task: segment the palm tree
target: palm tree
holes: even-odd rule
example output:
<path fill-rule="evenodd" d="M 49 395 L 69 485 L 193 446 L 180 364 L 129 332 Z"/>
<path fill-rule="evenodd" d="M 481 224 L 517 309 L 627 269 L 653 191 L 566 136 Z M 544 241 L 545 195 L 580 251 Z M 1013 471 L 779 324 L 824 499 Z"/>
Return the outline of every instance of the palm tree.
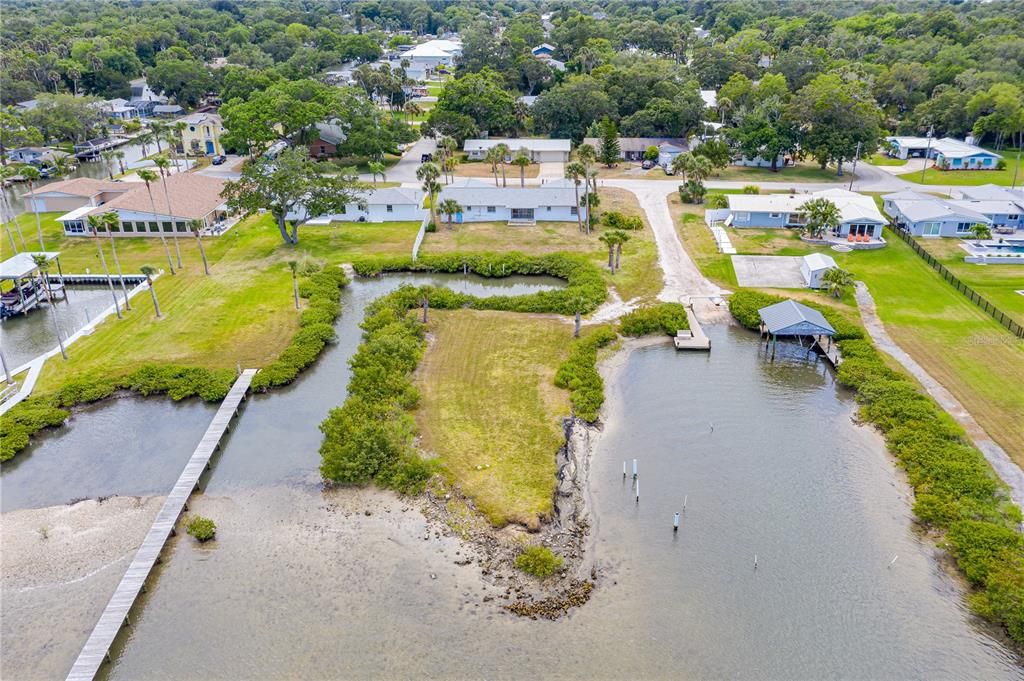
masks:
<path fill-rule="evenodd" d="M 3 210 L 3 220 L 7 227 L 8 234 L 11 240 L 13 252 L 18 253 L 14 243 L 11 225 L 12 221 L 18 233 L 22 246 L 22 250 L 27 250 L 27 246 L 17 218 L 10 204 L 6 193 L 0 192 L 0 206 Z M 0 188 L 6 180 L 18 174 L 18 171 L 12 166 L 0 166 Z"/>
<path fill-rule="evenodd" d="M 502 181 L 502 186 L 506 188 L 507 182 L 505 172 L 505 159 L 511 155 L 510 147 L 504 143 L 499 143 L 493 148 L 496 150 L 500 165 L 501 165 Z"/>
<path fill-rule="evenodd" d="M 381 162 L 372 161 L 367 164 L 369 169 L 372 174 L 374 187 L 377 183 L 377 176 L 380 175 L 382 182 L 386 181 L 385 170 L 386 166 Z"/>
<path fill-rule="evenodd" d="M 410 117 L 414 117 L 424 112 L 423 110 L 416 102 L 410 101 L 404 105 L 404 112 L 406 119 L 407 125 L 410 121 L 409 120 Z"/>
<path fill-rule="evenodd" d="M 50 287 L 48 273 L 49 264 L 47 258 L 44 254 L 36 254 L 32 256 L 34 263 L 41 273 L 43 281 L 43 287 L 46 293 L 47 300 L 54 326 L 54 330 L 63 359 L 67 360 L 68 358 L 61 335 L 55 307 L 53 303 L 52 294 Z"/>
<path fill-rule="evenodd" d="M 158 121 L 154 120 L 149 123 L 150 136 L 156 145 L 158 154 L 162 154 L 161 140 L 166 129 L 166 125 Z"/>
<path fill-rule="evenodd" d="M 119 226 L 120 220 L 118 214 L 114 211 L 107 211 L 100 216 L 104 226 L 110 242 L 115 268 L 120 280 L 120 284 L 124 298 L 124 308 L 129 311 L 132 309 L 130 303 L 126 285 L 119 262 L 113 232 L 114 227 Z"/>
<path fill-rule="evenodd" d="M 841 214 L 835 203 L 825 198 L 816 198 L 806 202 L 799 208 L 806 218 L 804 229 L 806 234 L 812 238 L 820 238 L 830 226 L 837 226 L 841 220 Z"/>
<path fill-rule="evenodd" d="M 300 306 L 299 289 L 297 279 L 298 261 L 294 260 L 288 260 L 287 264 L 291 273 L 293 285 L 293 293 L 295 308 L 299 310 Z"/>
<path fill-rule="evenodd" d="M 599 236 L 599 240 L 608 247 L 608 267 L 613 275 L 615 270 L 614 260 L 614 256 L 617 239 L 615 230 L 603 233 Z"/>
<path fill-rule="evenodd" d="M 620 268 L 620 263 L 623 244 L 629 241 L 631 237 L 628 233 L 620 230 L 615 230 L 616 244 L 615 266 L 616 270 Z"/>
<path fill-rule="evenodd" d="M 720 121 L 724 126 L 726 115 L 727 113 L 733 109 L 733 104 L 732 100 L 726 97 L 722 97 L 717 99 L 717 107 L 720 114 Z"/>
<path fill-rule="evenodd" d="M 28 182 L 30 191 L 30 200 L 36 220 L 37 226 L 37 232 L 41 251 L 45 251 L 45 249 L 41 227 L 41 221 L 37 205 L 34 199 L 34 195 L 35 183 L 40 179 L 41 175 L 38 169 L 30 165 L 24 165 L 19 170 L 19 174 Z"/>
<path fill-rule="evenodd" d="M 681 181 L 685 184 L 688 175 L 693 168 L 695 163 L 695 156 L 690 152 L 682 152 L 672 159 L 671 166 L 674 172 L 682 175 Z"/>
<path fill-rule="evenodd" d="M 113 181 L 114 179 L 112 171 L 112 165 L 115 158 L 115 151 L 111 149 L 101 151 L 100 155 L 107 170 L 109 179 Z"/>
<path fill-rule="evenodd" d="M 491 164 L 491 170 L 494 177 L 496 187 L 499 187 L 498 176 L 498 164 L 500 163 L 501 159 L 499 151 L 496 147 L 489 148 L 485 155 L 485 161 Z"/>
<path fill-rule="evenodd" d="M 125 174 L 124 158 L 125 160 L 125 152 L 121 150 L 117 150 L 115 153 L 116 158 L 117 158 L 121 175 Z"/>
<path fill-rule="evenodd" d="M 456 150 L 458 146 L 456 140 L 449 136 L 443 136 L 438 147 L 444 151 L 444 160 L 442 166 L 444 170 L 449 171 L 450 182 L 455 179 L 451 173 L 455 166 L 454 159 Z"/>
<path fill-rule="evenodd" d="M 153 267 L 148 265 L 144 265 L 139 269 L 145 276 L 154 306 L 156 317 L 161 318 L 162 317 L 152 280 L 152 276 L 158 271 Z"/>
<path fill-rule="evenodd" d="M 182 269 L 182 264 L 179 243 L 177 237 L 177 226 L 173 219 L 173 212 L 168 192 L 168 179 L 170 175 L 170 161 L 164 156 L 159 156 L 154 159 L 154 164 L 159 170 L 161 177 L 161 184 L 163 187 L 167 207 L 168 215 L 171 220 L 172 230 L 172 237 L 175 248 L 178 269 Z"/>
<path fill-rule="evenodd" d="M 692 156 L 690 163 L 689 172 L 690 178 L 698 182 L 702 182 L 712 173 L 713 169 L 711 162 L 707 157 L 700 155 Z"/>
<path fill-rule="evenodd" d="M 440 171 L 437 165 L 433 163 L 425 163 L 420 166 L 416 172 L 417 179 L 423 182 L 423 189 L 428 197 L 431 218 L 434 224 L 437 224 L 434 201 L 436 195 L 440 190 L 440 184 L 436 181 L 440 175 Z"/>
<path fill-rule="evenodd" d="M 585 178 L 585 170 L 582 164 L 578 162 L 570 162 L 565 166 L 565 178 L 574 181 L 575 194 L 576 212 L 578 223 L 578 231 L 583 232 L 582 216 L 580 210 L 579 187 L 581 182 L 581 178 Z"/>
<path fill-rule="evenodd" d="M 150 200 L 153 215 L 161 241 L 163 244 L 168 264 L 169 270 L 172 276 L 176 274 L 171 257 L 170 253 L 158 215 L 152 193 L 151 183 L 158 179 L 157 173 L 144 169 L 137 172 L 140 179 L 145 182 Z"/>
<path fill-rule="evenodd" d="M 518 166 L 520 171 L 521 187 L 525 187 L 525 170 L 531 163 L 529 152 L 525 149 L 520 149 L 512 160 L 513 165 Z"/>
<path fill-rule="evenodd" d="M 189 222 L 189 226 L 195 236 L 203 264 L 205 275 L 209 276 L 210 274 L 207 258 L 201 237 L 201 231 L 204 225 L 202 221 L 198 219 L 194 219 Z"/>
<path fill-rule="evenodd" d="M 844 293 L 854 284 L 854 279 L 851 273 L 843 269 L 837 267 L 833 267 L 826 271 L 822 276 L 821 280 L 830 294 L 837 298 L 841 298 Z"/>
<path fill-rule="evenodd" d="M 976 223 L 971 226 L 969 231 L 976 241 L 976 245 L 980 245 L 980 240 L 987 240 L 992 238 L 992 232 L 988 225 L 981 223 Z"/>
<path fill-rule="evenodd" d="M 587 172 L 587 176 L 591 177 L 591 168 L 596 163 L 597 157 L 596 149 L 591 144 L 581 144 L 575 151 L 578 162 L 582 163 Z M 596 195 L 598 192 L 595 173 L 593 185 L 593 191 Z"/>
<path fill-rule="evenodd" d="M 95 238 L 102 267 L 105 275 L 115 308 L 118 319 L 123 319 L 111 276 L 106 261 L 102 246 L 102 241 L 99 236 L 99 229 L 105 226 L 102 216 L 98 215 L 88 215 L 87 221 L 94 238 Z"/>
<path fill-rule="evenodd" d="M 450 232 L 453 228 L 453 216 L 462 212 L 463 208 L 455 199 L 446 199 L 441 202 L 438 208 L 439 212 L 447 216 L 447 224 Z"/>

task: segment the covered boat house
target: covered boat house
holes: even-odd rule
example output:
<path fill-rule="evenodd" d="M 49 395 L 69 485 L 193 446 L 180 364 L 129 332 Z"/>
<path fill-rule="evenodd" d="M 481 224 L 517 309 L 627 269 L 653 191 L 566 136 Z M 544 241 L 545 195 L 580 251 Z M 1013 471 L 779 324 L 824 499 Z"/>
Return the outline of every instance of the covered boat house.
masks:
<path fill-rule="evenodd" d="M 3 288 L 0 297 L 0 318 L 5 318 L 20 314 L 24 314 L 47 300 L 46 287 L 49 285 L 50 295 L 56 297 L 64 295 L 63 273 L 60 268 L 58 252 L 21 252 L 0 263 L 0 284 Z M 60 284 L 48 284 L 49 274 L 44 278 L 39 266 L 35 261 L 34 256 L 43 256 L 48 262 L 55 261 L 58 269 Z M 7 286 L 8 281 L 13 284 L 8 290 Z"/>
<path fill-rule="evenodd" d="M 774 359 L 778 336 L 797 338 L 802 348 L 804 346 L 803 339 L 808 336 L 811 340 L 808 350 L 817 345 L 834 366 L 838 364 L 838 354 L 833 352 L 832 338 L 836 332 L 820 312 L 803 304 L 790 300 L 786 300 L 757 310 L 761 320 L 760 332 L 766 339 L 765 351 L 771 343 L 771 358 Z"/>

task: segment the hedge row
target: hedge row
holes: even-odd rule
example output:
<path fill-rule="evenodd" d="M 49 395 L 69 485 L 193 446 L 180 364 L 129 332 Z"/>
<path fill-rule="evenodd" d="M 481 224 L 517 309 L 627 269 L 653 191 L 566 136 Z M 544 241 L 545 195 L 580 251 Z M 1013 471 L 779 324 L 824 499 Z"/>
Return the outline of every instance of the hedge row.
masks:
<path fill-rule="evenodd" d="M 561 289 L 516 296 L 469 297 L 468 307 L 480 309 L 532 313 L 587 314 L 598 308 L 607 297 L 607 289 L 599 269 L 581 256 L 558 254 L 530 256 L 517 252 L 500 254 L 491 253 L 469 254 L 422 255 L 414 261 L 411 257 L 381 257 L 360 259 L 353 263 L 356 272 L 363 276 L 375 276 L 385 272 L 407 271 L 412 272 L 440 272 L 453 273 L 470 272 L 486 277 L 501 277 L 513 275 L 550 275 L 567 281 L 567 286 Z"/>
<path fill-rule="evenodd" d="M 621 318 L 618 331 L 625 336 L 637 337 L 660 333 L 675 336 L 679 330 L 689 329 L 688 317 L 684 306 L 680 303 L 658 303 L 636 309 Z"/>
<path fill-rule="evenodd" d="M 17 405 L 0 418 L 0 462 L 9 460 L 28 445 L 31 435 L 44 428 L 61 425 L 69 416 L 68 408 L 104 399 L 121 388 L 145 395 L 166 394 L 176 401 L 195 396 L 210 402 L 222 401 L 236 378 L 234 371 L 229 369 L 211 370 L 199 367 L 151 364 L 144 366 L 125 376 L 88 374 L 69 381 L 55 392 L 30 398 Z M 340 312 L 340 288 L 349 282 L 340 267 L 321 271 L 312 267 L 310 275 L 300 281 L 300 295 L 310 302 L 300 317 L 300 330 L 278 360 L 258 373 L 251 384 L 256 391 L 292 382 L 300 370 L 314 361 L 326 343 L 334 339 L 333 322 Z"/>
<path fill-rule="evenodd" d="M 601 326 L 573 342 L 568 359 L 559 366 L 554 381 L 557 387 L 569 390 L 575 415 L 589 422 L 596 421 L 599 410 L 604 400 L 604 387 L 603 380 L 597 370 L 597 350 L 615 341 L 618 337 L 616 331 L 610 326 Z"/>
<path fill-rule="evenodd" d="M 254 391 L 265 392 L 271 388 L 291 383 L 300 372 L 315 361 L 327 343 L 332 342 L 335 338 L 333 323 L 341 311 L 341 288 L 348 284 L 348 279 L 343 270 L 334 266 L 320 271 L 315 271 L 309 276 L 300 281 L 299 294 L 308 301 L 307 308 L 300 314 L 300 328 L 289 345 L 276 361 L 265 367 L 254 377 L 251 386 Z"/>
<path fill-rule="evenodd" d="M 325 436 L 320 448 L 322 460 L 320 471 L 324 479 L 345 484 L 364 484 L 374 480 L 379 484 L 409 493 L 421 490 L 432 472 L 432 467 L 417 456 L 413 447 L 415 423 L 409 411 L 418 404 L 419 392 L 411 379 L 426 347 L 424 325 L 407 313 L 426 297 L 436 299 L 440 305 L 444 294 L 430 287 L 403 286 L 369 304 L 363 324 L 363 341 L 350 361 L 352 372 L 348 387 L 348 396 L 342 406 L 332 410 L 319 427 Z"/>
<path fill-rule="evenodd" d="M 1004 484 L 997 478 L 979 450 L 964 435 L 962 429 L 906 376 L 888 367 L 873 344 L 865 338 L 862 331 L 840 315 L 826 308 L 822 310 L 829 322 L 843 335 L 838 341 L 843 360 L 836 373 L 840 382 L 856 391 L 862 418 L 876 425 L 884 433 L 888 446 L 906 472 L 915 492 L 914 513 L 922 524 L 945 532 L 945 543 L 968 580 L 979 589 L 970 599 L 974 611 L 1004 626 L 1015 641 L 1024 644 L 1024 537 L 1017 531 L 1022 512 L 1011 502 Z M 757 329 L 756 308 L 782 299 L 750 291 L 739 291 L 730 298 L 730 310 L 743 325 Z"/>

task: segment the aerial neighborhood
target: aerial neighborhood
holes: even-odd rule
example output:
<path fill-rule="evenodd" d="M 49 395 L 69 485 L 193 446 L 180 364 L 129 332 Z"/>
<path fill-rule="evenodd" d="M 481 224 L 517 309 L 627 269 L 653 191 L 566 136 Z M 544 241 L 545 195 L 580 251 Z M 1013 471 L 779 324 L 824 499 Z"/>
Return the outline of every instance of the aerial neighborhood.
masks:
<path fill-rule="evenodd" d="M 0 673 L 5 679 L 698 678 L 1020 678 L 1024 644 L 1024 3 L 1012 0 L 677 1 L 667 0 L 281 0 L 12 0 L 4 3 L 0 47 Z"/>

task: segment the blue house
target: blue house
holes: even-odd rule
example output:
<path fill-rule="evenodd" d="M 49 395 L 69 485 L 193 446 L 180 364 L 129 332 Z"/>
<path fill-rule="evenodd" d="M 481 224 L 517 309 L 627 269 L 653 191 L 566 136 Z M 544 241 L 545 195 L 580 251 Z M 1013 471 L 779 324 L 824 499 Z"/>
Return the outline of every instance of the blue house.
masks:
<path fill-rule="evenodd" d="M 872 198 L 842 189 L 831 189 L 807 194 L 775 194 L 753 195 L 741 194 L 727 195 L 729 213 L 725 225 L 735 228 L 801 228 L 808 223 L 802 207 L 810 200 L 820 198 L 827 199 L 836 206 L 840 214 L 840 223 L 833 226 L 825 238 L 832 241 L 853 241 L 858 244 L 884 245 L 882 233 L 886 220 L 878 210 Z"/>
<path fill-rule="evenodd" d="M 932 146 L 932 156 L 935 160 L 935 166 L 945 170 L 995 170 L 1002 156 L 966 141 L 962 141 L 951 138 L 943 138 L 934 142 Z"/>
<path fill-rule="evenodd" d="M 911 191 L 905 191 L 883 196 L 883 210 L 903 229 L 915 236 L 934 237 L 970 237 L 972 225 L 983 224 L 1000 233 L 1011 233 L 1024 228 L 1024 198 L 1013 200 L 1002 198 L 952 200 Z"/>

